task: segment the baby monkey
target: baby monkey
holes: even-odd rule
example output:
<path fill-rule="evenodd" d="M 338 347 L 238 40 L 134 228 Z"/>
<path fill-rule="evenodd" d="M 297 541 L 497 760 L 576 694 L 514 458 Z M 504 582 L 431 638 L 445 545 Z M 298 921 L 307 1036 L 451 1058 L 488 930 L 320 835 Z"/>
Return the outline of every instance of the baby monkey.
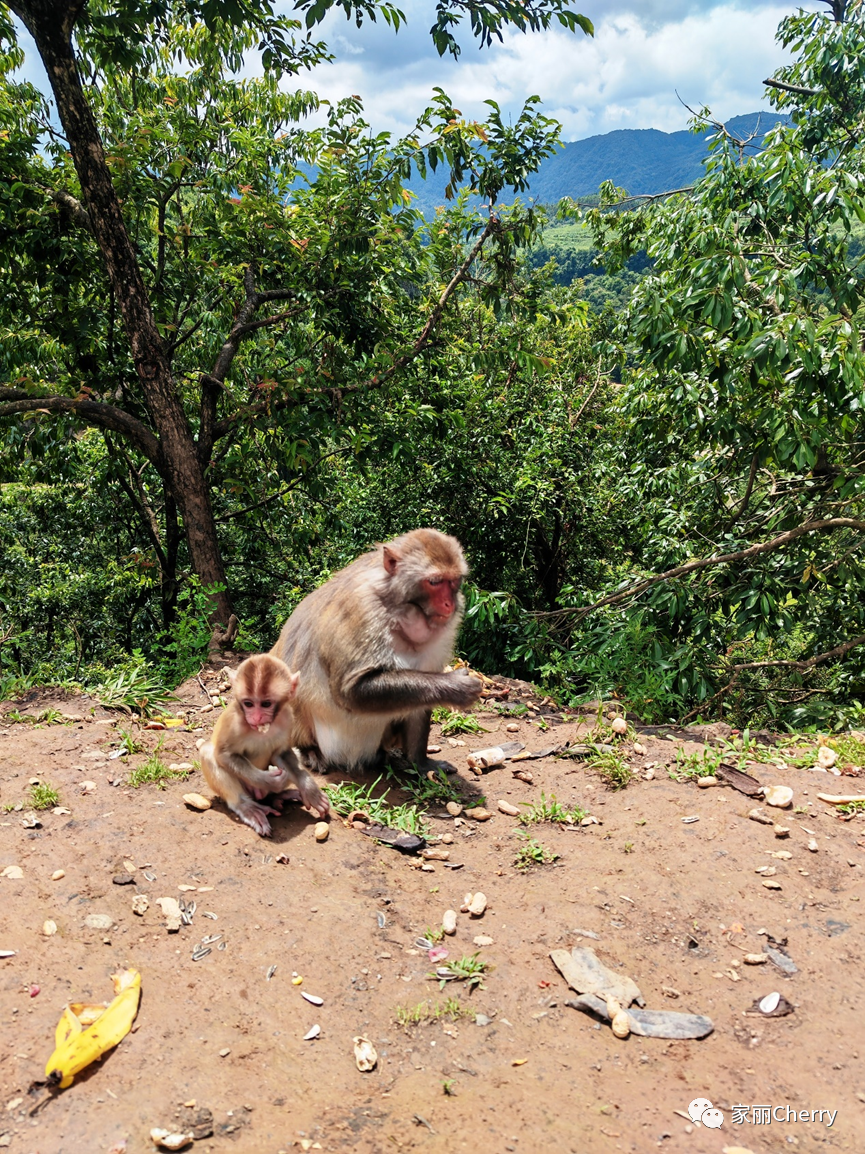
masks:
<path fill-rule="evenodd" d="M 248 825 L 264 838 L 272 833 L 267 814 L 279 814 L 282 810 L 261 802 L 270 795 L 278 806 L 293 788 L 299 791 L 302 804 L 322 818 L 329 813 L 329 801 L 308 772 L 299 765 L 290 743 L 292 724 L 291 703 L 296 693 L 301 674 L 291 672 L 284 662 L 268 653 L 246 658 L 236 670 L 225 669 L 235 693 L 232 700 L 217 721 L 211 739 L 200 749 L 201 768 L 209 786 Z"/>

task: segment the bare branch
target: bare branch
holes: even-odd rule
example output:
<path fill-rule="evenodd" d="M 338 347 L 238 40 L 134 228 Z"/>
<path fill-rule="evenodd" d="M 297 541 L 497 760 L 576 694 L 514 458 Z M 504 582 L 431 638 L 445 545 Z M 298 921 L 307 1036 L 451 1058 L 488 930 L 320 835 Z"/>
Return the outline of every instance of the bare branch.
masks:
<path fill-rule="evenodd" d="M 35 396 L 13 389 L 0 387 L 0 408 L 0 418 L 12 416 L 28 412 L 45 413 L 68 413 L 88 424 L 115 432 L 130 440 L 141 453 L 161 472 L 162 468 L 162 454 L 159 440 L 145 425 L 124 411 L 114 406 L 88 400 L 64 396 Z"/>
<path fill-rule="evenodd" d="M 617 604 L 640 594 L 660 583 L 714 566 L 742 561 L 778 549 L 802 536 L 826 529 L 851 528 L 865 533 L 865 521 L 847 517 L 836 517 L 808 522 L 798 526 L 766 542 L 759 543 L 740 551 L 695 560 L 672 568 L 658 575 L 639 581 L 629 588 L 607 596 L 585 607 L 538 612 L 532 615 L 539 618 L 573 617 L 578 621 L 594 610 L 609 605 Z"/>
<path fill-rule="evenodd" d="M 788 83 L 771 78 L 768 78 L 763 81 L 764 85 L 789 93 L 807 96 L 815 96 L 820 94 L 821 90 Z"/>

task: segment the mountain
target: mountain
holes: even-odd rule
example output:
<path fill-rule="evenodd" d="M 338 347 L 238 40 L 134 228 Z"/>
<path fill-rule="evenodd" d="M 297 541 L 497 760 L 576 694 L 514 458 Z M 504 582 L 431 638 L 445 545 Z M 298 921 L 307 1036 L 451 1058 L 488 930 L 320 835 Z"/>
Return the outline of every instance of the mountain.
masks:
<path fill-rule="evenodd" d="M 554 203 L 566 196 L 579 197 L 595 194 L 603 180 L 609 180 L 633 194 L 650 194 L 691 184 L 701 175 L 703 162 L 708 154 L 707 141 L 713 130 L 697 134 L 686 131 L 666 133 L 656 129 L 623 129 L 568 143 L 557 153 L 543 162 L 526 195 L 538 203 Z M 431 216 L 437 206 L 443 204 L 447 176 L 438 172 L 425 181 L 414 178 L 408 186 L 417 196 L 416 206 Z M 741 138 L 758 131 L 757 140 L 779 122 L 788 123 L 789 117 L 766 112 L 741 115 L 726 121 L 727 128 Z"/>

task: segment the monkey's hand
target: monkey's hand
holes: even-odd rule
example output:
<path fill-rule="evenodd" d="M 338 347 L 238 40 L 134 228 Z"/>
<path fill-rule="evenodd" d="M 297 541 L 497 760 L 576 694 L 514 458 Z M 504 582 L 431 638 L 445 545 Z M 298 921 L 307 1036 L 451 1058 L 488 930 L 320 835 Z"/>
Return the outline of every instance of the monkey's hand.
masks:
<path fill-rule="evenodd" d="M 330 812 L 330 803 L 328 798 L 319 787 L 310 774 L 300 767 L 296 770 L 297 784 L 300 793 L 303 806 L 311 811 L 319 819 L 326 818 Z"/>
<path fill-rule="evenodd" d="M 455 707 L 464 708 L 473 704 L 480 696 L 483 684 L 479 678 L 465 670 L 461 669 L 440 675 L 446 680 L 446 694 L 442 694 L 442 702 Z"/>

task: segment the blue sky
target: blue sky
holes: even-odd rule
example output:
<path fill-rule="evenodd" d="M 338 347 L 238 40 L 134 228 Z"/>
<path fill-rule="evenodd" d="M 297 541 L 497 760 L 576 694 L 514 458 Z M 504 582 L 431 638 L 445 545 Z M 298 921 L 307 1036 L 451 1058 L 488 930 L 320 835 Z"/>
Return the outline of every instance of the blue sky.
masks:
<path fill-rule="evenodd" d="M 330 16 L 324 28 L 338 61 L 315 70 L 309 86 L 328 98 L 360 94 L 374 130 L 408 130 L 416 114 L 427 104 L 433 85 L 441 85 L 467 116 L 483 116 L 482 101 L 490 96 L 508 110 L 517 109 L 528 94 L 542 97 L 545 112 L 563 123 L 563 140 L 578 139 L 619 128 L 657 128 L 670 132 L 686 128 L 689 115 L 675 94 L 693 106 L 708 104 L 721 119 L 767 107 L 762 81 L 786 60 L 774 37 L 779 20 L 795 8 L 794 4 L 701 0 L 586 0 L 578 6 L 595 24 L 595 38 L 556 30 L 534 35 L 506 34 L 504 43 L 480 52 L 467 33 L 462 34 L 463 53 L 457 63 L 439 58 L 428 37 L 435 4 L 426 0 L 409 0 L 401 5 L 409 24 L 395 35 L 384 23 L 359 30 L 342 16 Z"/>

